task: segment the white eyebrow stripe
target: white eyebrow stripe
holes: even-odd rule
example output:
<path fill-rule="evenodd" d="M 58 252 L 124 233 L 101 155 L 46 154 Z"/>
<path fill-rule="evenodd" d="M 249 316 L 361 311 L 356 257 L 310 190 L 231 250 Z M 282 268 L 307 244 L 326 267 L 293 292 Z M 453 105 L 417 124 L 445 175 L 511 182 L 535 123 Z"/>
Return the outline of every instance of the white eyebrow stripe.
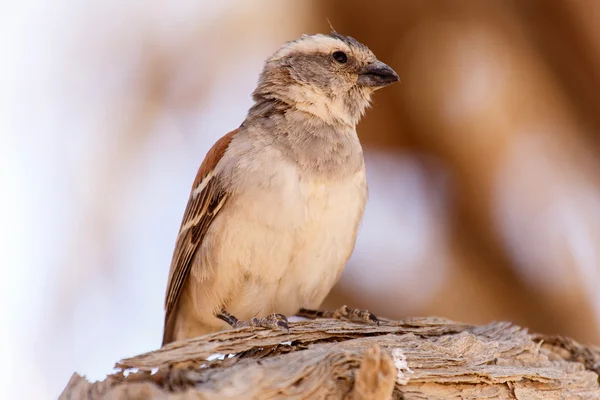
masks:
<path fill-rule="evenodd" d="M 328 53 L 337 50 L 341 50 L 349 52 L 350 50 L 349 46 L 341 40 L 325 35 L 313 35 L 304 37 L 296 41 L 290 43 L 279 51 L 274 57 L 279 58 L 284 57 L 294 52 L 307 53 L 314 53 L 319 52 Z"/>

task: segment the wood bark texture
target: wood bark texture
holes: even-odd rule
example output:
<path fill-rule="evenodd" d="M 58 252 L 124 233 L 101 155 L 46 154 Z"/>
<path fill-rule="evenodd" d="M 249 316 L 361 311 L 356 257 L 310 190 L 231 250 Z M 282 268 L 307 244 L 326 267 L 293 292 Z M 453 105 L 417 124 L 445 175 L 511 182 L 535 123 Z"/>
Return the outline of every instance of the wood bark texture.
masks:
<path fill-rule="evenodd" d="M 123 360 L 116 364 L 118 371 L 100 382 L 91 383 L 75 372 L 59 399 L 175 399 L 179 400 L 238 399 L 371 399 L 600 399 L 600 349 L 584 346 L 568 338 L 531 334 L 525 329 L 506 322 L 497 322 L 484 326 L 474 326 L 432 317 L 383 322 L 377 326 L 327 319 L 291 323 L 289 333 L 250 328 L 224 331 L 170 344 L 158 350 Z"/>

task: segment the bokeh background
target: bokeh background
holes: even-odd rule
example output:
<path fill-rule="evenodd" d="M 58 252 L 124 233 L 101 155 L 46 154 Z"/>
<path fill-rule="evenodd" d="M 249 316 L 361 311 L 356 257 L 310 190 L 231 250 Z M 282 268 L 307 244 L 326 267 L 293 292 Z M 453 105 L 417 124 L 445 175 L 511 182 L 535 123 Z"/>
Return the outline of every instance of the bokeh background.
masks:
<path fill-rule="evenodd" d="M 403 81 L 375 94 L 374 105 L 358 127 L 367 160 L 370 199 L 353 258 L 324 307 L 346 304 L 393 318 L 421 315 L 436 315 L 472 323 L 509 320 L 541 332 L 568 335 L 586 343 L 600 345 L 600 2 L 593 0 L 516 0 L 292 1 L 87 0 L 5 2 L 0 18 L 0 250 L 1 398 L 56 398 L 74 371 L 101 380 L 118 359 L 159 347 L 162 333 L 163 298 L 174 241 L 196 169 L 215 139 L 242 123 L 263 61 L 284 42 L 305 33 L 329 32 L 328 18 L 336 29 L 368 45 L 380 59 L 394 67 Z"/>

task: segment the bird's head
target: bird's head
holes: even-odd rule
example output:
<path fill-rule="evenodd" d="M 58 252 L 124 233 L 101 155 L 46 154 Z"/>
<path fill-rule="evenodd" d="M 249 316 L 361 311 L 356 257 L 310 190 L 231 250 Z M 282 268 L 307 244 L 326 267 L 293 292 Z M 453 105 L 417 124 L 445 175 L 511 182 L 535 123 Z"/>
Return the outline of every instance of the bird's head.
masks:
<path fill-rule="evenodd" d="M 253 96 L 256 101 L 273 99 L 287 103 L 330 124 L 341 124 L 354 127 L 370 103 L 371 94 L 376 90 L 398 81 L 398 76 L 392 68 L 377 59 L 370 49 L 349 36 L 345 36 L 335 33 L 327 34 L 304 35 L 299 39 L 286 43 L 272 56 L 267 61 Z"/>

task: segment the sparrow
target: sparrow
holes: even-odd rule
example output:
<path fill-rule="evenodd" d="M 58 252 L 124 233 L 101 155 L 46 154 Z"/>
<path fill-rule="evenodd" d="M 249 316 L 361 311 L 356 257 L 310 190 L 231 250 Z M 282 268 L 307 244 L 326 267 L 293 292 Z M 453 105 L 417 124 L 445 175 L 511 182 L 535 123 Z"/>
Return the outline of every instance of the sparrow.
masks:
<path fill-rule="evenodd" d="M 163 345 L 231 327 L 260 326 L 275 329 L 288 329 L 286 315 L 302 314 L 316 316 L 364 315 L 346 308 L 328 314 L 316 311 L 339 277 L 353 250 L 367 199 L 367 185 L 363 152 L 355 127 L 369 105 L 373 92 L 399 80 L 396 72 L 375 57 L 370 49 L 353 38 L 334 32 L 330 34 L 303 35 L 298 39 L 286 43 L 267 60 L 252 96 L 254 102 L 242 124 L 218 140 L 208 152 L 196 175 L 176 241 L 166 291 Z"/>

